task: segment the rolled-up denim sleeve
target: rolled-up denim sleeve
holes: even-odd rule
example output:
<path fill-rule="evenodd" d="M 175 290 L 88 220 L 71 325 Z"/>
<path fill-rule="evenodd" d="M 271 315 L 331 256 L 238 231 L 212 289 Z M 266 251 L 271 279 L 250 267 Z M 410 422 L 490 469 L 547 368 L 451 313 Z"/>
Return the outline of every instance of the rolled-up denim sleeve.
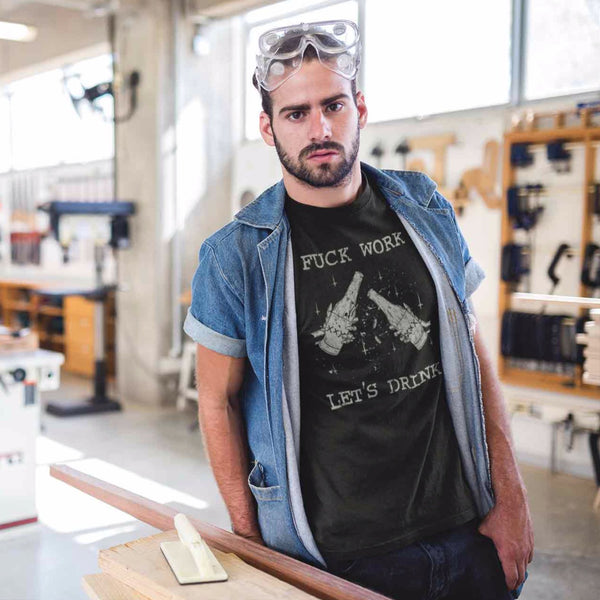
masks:
<path fill-rule="evenodd" d="M 237 290 L 227 277 L 217 259 L 214 249 L 209 243 L 205 242 L 200 249 L 198 266 L 192 280 L 192 301 L 184 322 L 184 332 L 196 342 L 218 353 L 234 357 L 245 357 L 246 353 L 244 310 L 241 290 Z"/>
<path fill-rule="evenodd" d="M 465 266 L 465 297 L 469 298 L 478 287 L 486 276 L 484 270 L 474 258 L 471 256 Z"/>
<path fill-rule="evenodd" d="M 465 271 L 465 298 L 469 298 L 478 287 L 486 276 L 485 272 L 478 262 L 471 256 L 468 245 L 457 222 L 453 207 L 447 199 L 437 191 L 435 191 L 436 198 L 440 205 L 449 208 L 452 219 L 458 235 Z"/>

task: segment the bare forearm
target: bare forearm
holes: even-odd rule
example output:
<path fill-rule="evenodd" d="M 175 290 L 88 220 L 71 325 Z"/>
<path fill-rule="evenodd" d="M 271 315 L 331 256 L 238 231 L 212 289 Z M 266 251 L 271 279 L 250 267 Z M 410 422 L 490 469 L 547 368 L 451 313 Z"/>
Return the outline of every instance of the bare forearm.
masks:
<path fill-rule="evenodd" d="M 475 336 L 475 347 L 480 364 L 483 403 L 486 422 L 486 434 L 491 464 L 492 483 L 496 499 L 496 503 L 486 515 L 478 528 L 479 532 L 493 540 L 502 565 L 508 589 L 513 590 L 523 583 L 526 577 L 527 566 L 533 558 L 534 546 L 534 537 L 526 490 L 517 465 L 510 428 L 510 422 L 500 383 L 489 354 L 481 337 L 481 333 L 477 330 Z"/>
<path fill-rule="evenodd" d="M 204 401 L 199 397 L 199 415 L 205 446 L 217 484 L 226 504 L 234 532 L 246 536 L 254 536 L 260 534 L 256 517 L 256 508 L 254 500 L 247 484 L 248 464 L 248 454 L 244 428 L 240 410 L 228 403 L 215 408 L 214 403 Z"/>
<path fill-rule="evenodd" d="M 509 416 L 503 396 L 501 386 L 489 353 L 483 342 L 479 329 L 475 335 L 475 345 L 480 365 L 482 394 L 486 426 L 486 435 L 490 457 L 493 487 L 498 501 L 500 501 L 516 492 L 525 493 L 525 488 L 517 465 L 511 433 Z"/>

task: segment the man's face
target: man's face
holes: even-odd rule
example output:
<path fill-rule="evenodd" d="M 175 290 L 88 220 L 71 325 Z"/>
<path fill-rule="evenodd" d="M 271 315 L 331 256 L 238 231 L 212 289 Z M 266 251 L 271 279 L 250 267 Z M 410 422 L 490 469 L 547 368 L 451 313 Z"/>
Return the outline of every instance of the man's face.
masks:
<path fill-rule="evenodd" d="M 272 122 L 266 113 L 261 113 L 260 126 L 262 136 L 266 143 L 275 147 L 283 167 L 300 181 L 317 188 L 341 186 L 347 181 L 358 154 L 360 131 L 366 124 L 367 112 L 362 93 L 358 92 L 356 102 L 352 96 L 351 82 L 321 65 L 318 60 L 304 61 L 301 69 L 282 85 L 271 93 L 273 115 Z"/>

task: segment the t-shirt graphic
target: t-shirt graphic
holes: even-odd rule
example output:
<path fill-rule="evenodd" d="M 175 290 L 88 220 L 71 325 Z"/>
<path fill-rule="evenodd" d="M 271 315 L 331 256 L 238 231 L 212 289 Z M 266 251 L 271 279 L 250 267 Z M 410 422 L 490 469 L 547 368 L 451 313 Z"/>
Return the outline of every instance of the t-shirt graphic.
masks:
<path fill-rule="evenodd" d="M 405 545 L 423 536 L 467 521 L 476 515 L 472 496 L 463 477 L 455 434 L 447 407 L 439 345 L 439 325 L 435 287 L 426 266 L 396 214 L 363 176 L 364 190 L 350 205 L 324 209 L 286 199 L 286 213 L 291 225 L 299 351 L 301 408 L 300 473 L 305 508 L 315 539 L 324 557 L 354 558 Z"/>
<path fill-rule="evenodd" d="M 343 297 L 333 305 L 331 303 L 328 307 L 323 328 L 312 333 L 316 337 L 323 336 L 318 345 L 324 352 L 333 355 L 337 355 L 344 344 L 353 340 L 356 321 L 358 321 L 356 314 L 358 292 L 364 276 L 361 272 L 356 271 Z M 402 306 L 394 304 L 371 288 L 366 295 L 381 309 L 389 323 L 389 327 L 400 340 L 405 343 L 412 343 L 418 350 L 422 348 L 428 337 L 430 322 L 423 321 L 417 317 L 406 303 L 402 303 Z"/>

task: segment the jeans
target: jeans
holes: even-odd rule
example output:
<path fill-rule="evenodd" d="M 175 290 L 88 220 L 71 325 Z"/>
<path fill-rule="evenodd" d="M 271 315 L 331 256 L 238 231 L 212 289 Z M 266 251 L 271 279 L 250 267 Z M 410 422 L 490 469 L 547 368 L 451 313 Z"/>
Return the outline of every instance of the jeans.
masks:
<path fill-rule="evenodd" d="M 327 559 L 329 572 L 394 599 L 403 600 L 510 600 L 516 596 L 507 588 L 502 567 L 493 541 L 477 531 L 478 519 L 454 529 L 426 537 L 419 542 L 394 551 L 375 556 L 350 560 Z"/>

